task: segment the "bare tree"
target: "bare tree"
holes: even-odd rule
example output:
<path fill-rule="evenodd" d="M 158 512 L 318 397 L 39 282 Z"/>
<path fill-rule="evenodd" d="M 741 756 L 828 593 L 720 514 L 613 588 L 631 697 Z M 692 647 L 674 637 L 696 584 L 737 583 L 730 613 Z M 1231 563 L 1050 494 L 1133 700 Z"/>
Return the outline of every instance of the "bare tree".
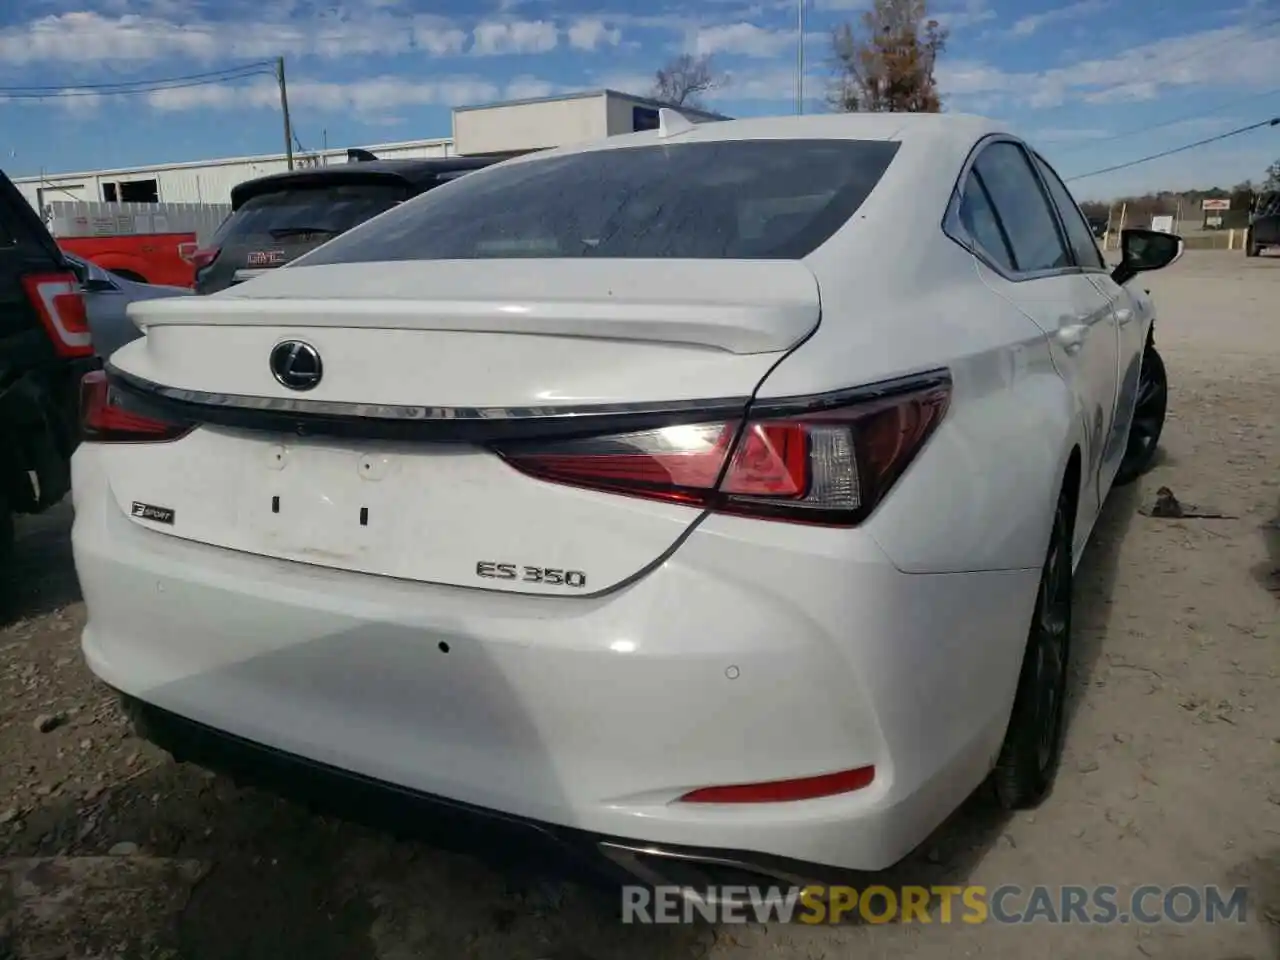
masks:
<path fill-rule="evenodd" d="M 1280 191 L 1280 158 L 1267 168 L 1263 185 L 1263 189 L 1269 191 Z"/>
<path fill-rule="evenodd" d="M 835 29 L 832 40 L 836 72 L 828 97 L 832 109 L 844 112 L 941 112 L 941 100 L 934 75 L 937 58 L 945 48 L 948 31 L 928 15 L 928 0 L 875 0 L 872 8 L 864 13 L 858 29 L 847 23 Z"/>
<path fill-rule="evenodd" d="M 674 105 L 697 106 L 701 104 L 703 95 L 724 85 L 725 78 L 715 72 L 710 54 L 695 56 L 687 53 L 676 57 L 656 71 L 654 85 L 650 94 L 654 99 Z"/>

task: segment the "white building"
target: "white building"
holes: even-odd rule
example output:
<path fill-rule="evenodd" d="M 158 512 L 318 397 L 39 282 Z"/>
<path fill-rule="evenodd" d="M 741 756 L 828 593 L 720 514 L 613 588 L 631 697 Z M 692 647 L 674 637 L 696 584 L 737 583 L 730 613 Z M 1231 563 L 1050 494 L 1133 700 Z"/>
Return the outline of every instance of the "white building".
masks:
<path fill-rule="evenodd" d="M 599 91 L 454 109 L 452 119 L 453 137 L 378 144 L 360 147 L 383 159 L 412 158 L 460 155 L 511 155 L 657 127 L 659 102 L 610 90 Z M 71 173 L 53 173 L 13 179 L 18 188 L 38 211 L 53 201 L 125 202 L 201 204 L 229 204 L 231 188 L 243 181 L 288 169 L 285 153 Z M 295 168 L 347 162 L 346 147 L 294 155 Z M 728 119 L 720 115 L 683 106 L 679 111 L 694 122 Z"/>

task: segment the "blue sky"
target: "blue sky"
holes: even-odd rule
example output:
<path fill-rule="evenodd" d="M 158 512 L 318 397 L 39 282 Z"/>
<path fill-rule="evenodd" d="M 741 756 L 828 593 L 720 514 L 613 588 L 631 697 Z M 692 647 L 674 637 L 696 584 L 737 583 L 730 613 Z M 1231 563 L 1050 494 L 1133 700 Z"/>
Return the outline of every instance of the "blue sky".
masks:
<path fill-rule="evenodd" d="M 294 125 L 303 147 L 344 146 L 450 135 L 450 106 L 605 87 L 647 93 L 655 67 L 681 51 L 712 53 L 728 81 L 708 105 L 736 117 L 794 111 L 797 38 L 795 0 L 698 0 L 665 6 L 662 0 L 262 0 L 27 0 L 0 5 L 0 87 L 39 86 L 83 92 L 95 84 L 193 74 L 285 55 Z M 1140 157 L 1280 114 L 1280 0 L 933 0 L 932 11 L 952 32 L 938 72 L 947 110 L 986 114 L 1007 122 L 1040 147 L 1066 177 Z M 227 84 L 182 87 L 141 96 L 67 96 L 35 101 L 0 98 L 0 166 L 17 175 L 276 152 L 283 138 L 274 79 L 259 75 Z M 1135 190 L 1232 184 L 1261 174 L 1280 154 L 1279 126 L 1127 170 L 1072 183 L 1080 198 L 1103 198 Z M 868 0 L 806 0 L 806 91 L 818 111 L 830 72 L 830 29 L 859 15 Z"/>

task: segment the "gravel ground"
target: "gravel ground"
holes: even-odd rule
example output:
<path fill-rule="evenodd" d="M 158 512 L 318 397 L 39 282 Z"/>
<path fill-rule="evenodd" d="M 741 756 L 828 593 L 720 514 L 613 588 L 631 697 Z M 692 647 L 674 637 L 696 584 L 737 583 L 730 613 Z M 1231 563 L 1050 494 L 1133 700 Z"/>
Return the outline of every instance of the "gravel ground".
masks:
<path fill-rule="evenodd" d="M 1253 894 L 1247 923 L 1084 926 L 851 925 L 823 928 L 768 926 L 621 926 L 611 907 L 576 887 L 498 875 L 477 862 L 332 821 L 173 761 L 133 736 L 109 692 L 89 677 L 76 642 L 83 617 L 67 540 L 69 506 L 21 523 L 16 567 L 0 585 L 0 958 L 140 957 L 350 960 L 440 957 L 497 960 L 653 958 L 1005 957 L 1181 958 L 1237 960 L 1280 957 L 1280 575 L 1280 259 L 1194 251 L 1150 282 L 1161 312 L 1156 334 L 1173 380 L 1170 418 L 1158 467 L 1136 487 L 1113 494 L 1078 574 L 1072 723 L 1056 792 L 1036 813 L 1004 818 L 972 801 L 906 862 L 875 882 L 1006 884 L 1249 884 Z M 1139 512 L 1162 484 L 1216 519 L 1154 519 Z"/>

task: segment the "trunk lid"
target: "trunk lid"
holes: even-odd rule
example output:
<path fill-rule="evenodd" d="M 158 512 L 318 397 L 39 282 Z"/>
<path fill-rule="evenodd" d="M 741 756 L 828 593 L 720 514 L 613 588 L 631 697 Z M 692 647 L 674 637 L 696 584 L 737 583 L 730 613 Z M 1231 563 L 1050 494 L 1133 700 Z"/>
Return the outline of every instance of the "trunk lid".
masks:
<path fill-rule="evenodd" d="M 115 354 L 111 363 L 133 381 L 240 416 L 235 422 L 217 418 L 174 443 L 101 446 L 115 497 L 124 512 L 152 530 L 248 553 L 418 581 L 529 593 L 583 596 L 617 585 L 663 557 L 701 513 L 695 508 L 560 486 L 520 474 L 479 441 L 378 439 L 372 426 L 394 422 L 503 424 L 519 430 L 540 416 L 687 405 L 696 419 L 703 400 L 718 400 L 716 417 L 736 417 L 773 363 L 817 326 L 820 304 L 815 277 L 799 262 L 489 261 L 287 267 L 216 296 L 137 303 L 129 313 L 148 335 Z M 283 339 L 309 343 L 324 360 L 321 380 L 306 392 L 287 389 L 274 378 L 268 358 Z M 342 416 L 344 435 L 300 436 L 277 418 L 282 410 L 305 432 L 314 413 Z M 518 573 L 508 581 L 478 572 L 483 564 L 508 564 Z M 138 515 L 137 503 L 160 508 L 168 523 Z M 525 577 L 525 568 L 561 574 Z"/>

